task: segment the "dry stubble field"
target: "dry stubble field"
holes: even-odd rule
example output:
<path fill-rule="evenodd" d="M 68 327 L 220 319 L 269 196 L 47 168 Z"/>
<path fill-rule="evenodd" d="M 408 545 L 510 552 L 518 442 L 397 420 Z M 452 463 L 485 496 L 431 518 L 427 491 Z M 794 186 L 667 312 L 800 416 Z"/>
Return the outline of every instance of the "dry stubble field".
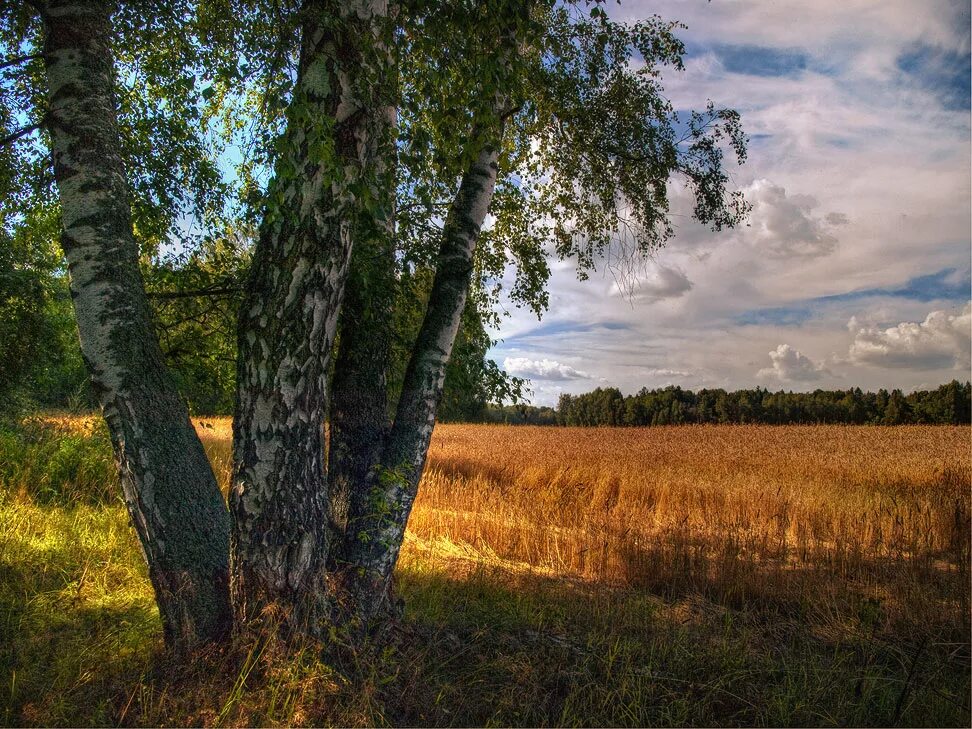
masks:
<path fill-rule="evenodd" d="M 12 656 L 0 652 L 0 668 L 12 673 L 5 723 L 234 724 L 356 723 L 453 724 L 913 724 L 969 724 L 970 431 L 968 427 L 730 426 L 612 429 L 439 425 L 396 578 L 409 612 L 396 653 L 348 673 L 307 658 L 307 650 L 243 641 L 234 654 L 207 657 L 210 673 L 175 677 L 158 652 L 157 620 L 132 536 L 118 500 L 84 496 L 111 466 L 69 474 L 77 483 L 41 489 L 44 467 L 5 472 L 1 496 L 0 569 L 24 582 L 13 595 L 1 592 L 5 635 L 17 635 Z M 230 420 L 204 417 L 196 423 L 223 487 L 228 484 Z M 52 426 L 63 435 L 93 428 L 83 420 L 61 419 Z M 90 662 L 122 642 L 122 658 L 93 669 Z M 49 663 L 48 685 L 31 674 L 36 661 Z M 92 627 L 99 606 L 126 616 L 115 628 L 108 612 Z M 74 543 L 61 555 L 58 539 Z M 25 628 L 48 635 L 27 639 Z"/>

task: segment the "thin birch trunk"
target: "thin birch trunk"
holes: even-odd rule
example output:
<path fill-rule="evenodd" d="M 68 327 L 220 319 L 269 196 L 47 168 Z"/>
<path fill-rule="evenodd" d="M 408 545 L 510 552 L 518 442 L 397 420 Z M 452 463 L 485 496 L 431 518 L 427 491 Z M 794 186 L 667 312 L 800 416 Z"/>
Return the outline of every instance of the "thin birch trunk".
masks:
<path fill-rule="evenodd" d="M 501 130 L 485 144 L 462 178 L 459 189 L 445 222 L 429 304 L 407 370 L 392 429 L 386 441 L 378 468 L 372 472 L 366 495 L 367 508 L 358 513 L 348 527 L 346 554 L 354 568 L 349 574 L 350 588 L 358 618 L 367 623 L 386 609 L 392 572 L 397 561 L 407 522 L 423 470 L 448 363 L 466 302 L 473 269 L 473 256 L 477 240 L 488 210 L 497 178 L 499 141 L 502 137 Z"/>
<path fill-rule="evenodd" d="M 378 462 L 390 427 L 388 380 L 394 341 L 394 309 L 398 284 L 395 273 L 396 137 L 397 109 L 390 105 L 378 110 L 376 125 L 385 129 L 377 159 L 382 181 L 379 187 L 381 204 L 359 224 L 347 291 L 342 307 L 338 353 L 332 383 L 332 402 L 329 423 L 329 456 L 330 518 L 336 539 L 331 560 L 338 573 L 343 568 L 347 526 L 355 523 L 367 506 L 369 474 Z"/>
<path fill-rule="evenodd" d="M 44 54 L 50 106 L 47 121 L 63 223 L 62 244 L 67 259 L 82 354 L 109 429 L 126 503 L 138 535 L 160 611 L 167 644 L 181 650 L 197 642 L 215 640 L 225 635 L 231 624 L 228 584 L 229 520 L 227 510 L 202 447 L 188 417 L 188 411 L 166 369 L 151 320 L 138 263 L 138 252 L 132 229 L 129 195 L 120 149 L 114 93 L 114 69 L 109 45 L 110 23 L 108 3 L 53 0 L 40 7 L 44 30 Z"/>
<path fill-rule="evenodd" d="M 234 475 L 232 492 L 234 601 L 240 619 L 249 620 L 273 603 L 286 611 L 293 627 L 316 634 L 327 619 L 328 491 L 325 471 L 323 426 L 327 412 L 327 374 L 352 248 L 354 185 L 376 184 L 372 164 L 378 145 L 370 111 L 383 91 L 390 59 L 382 36 L 388 3 L 377 0 L 344 3 L 322 0 L 306 6 L 298 77 L 266 216 L 262 224 L 239 320 L 236 416 L 234 420 Z"/>

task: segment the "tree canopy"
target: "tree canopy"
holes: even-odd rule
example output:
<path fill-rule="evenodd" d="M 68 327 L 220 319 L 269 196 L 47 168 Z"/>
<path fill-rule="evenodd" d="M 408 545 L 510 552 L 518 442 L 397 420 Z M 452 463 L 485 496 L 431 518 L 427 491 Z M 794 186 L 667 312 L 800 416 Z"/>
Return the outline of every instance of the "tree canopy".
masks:
<path fill-rule="evenodd" d="M 727 193 L 722 141 L 743 161 L 746 147 L 736 112 L 706 106 L 702 112 L 678 114 L 664 95 L 661 74 L 665 66 L 679 72 L 685 48 L 675 35 L 680 25 L 656 17 L 630 25 L 611 22 L 598 4 L 535 5 L 524 26 L 514 69 L 489 61 L 497 19 L 517 11 L 483 3 L 401 3 L 397 36 L 398 80 L 396 257 L 399 281 L 422 279 L 421 270 L 432 270 L 444 212 L 469 153 L 467 138 L 495 87 L 508 85 L 510 120 L 491 212 L 494 218 L 476 251 L 476 274 L 462 339 L 480 341 L 475 361 L 461 361 L 470 348 L 460 348 L 448 379 L 446 400 L 469 413 L 473 402 L 521 395 L 522 386 L 484 359 L 490 325 L 496 325 L 502 295 L 540 314 L 547 306 L 548 255 L 576 260 L 579 275 L 608 261 L 622 267 L 655 250 L 673 234 L 668 216 L 670 179 L 680 177 L 696 194 L 696 216 L 717 228 L 739 222 L 746 208 L 739 193 Z M 232 409 L 235 313 L 264 196 L 279 153 L 278 139 L 290 104 L 298 54 L 300 3 L 164 1 L 147 13 L 135 4 L 119 3 L 112 20 L 120 133 L 132 200 L 133 224 L 164 352 L 193 411 L 225 413 Z M 44 140 L 45 99 L 38 51 L 42 24 L 29 5 L 14 5 L 0 16 L 0 54 L 15 61 L 0 70 L 0 134 L 8 138 L 29 130 L 0 149 L 1 218 L 6 233 L 34 249 L 53 244 L 58 206 Z M 503 292 L 500 281 L 510 267 L 514 273 L 511 291 Z M 53 387 L 77 396 L 77 380 Z M 423 298 L 412 293 L 399 299 L 405 307 Z"/>

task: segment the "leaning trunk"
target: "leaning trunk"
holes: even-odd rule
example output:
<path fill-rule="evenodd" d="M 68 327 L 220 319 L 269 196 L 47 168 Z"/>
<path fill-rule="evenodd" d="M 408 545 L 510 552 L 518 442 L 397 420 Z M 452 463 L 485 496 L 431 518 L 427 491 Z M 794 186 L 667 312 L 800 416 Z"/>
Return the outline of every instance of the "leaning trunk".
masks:
<path fill-rule="evenodd" d="M 306 4 L 298 76 L 278 163 L 257 245 L 239 320 L 236 416 L 234 420 L 234 473 L 232 494 L 234 598 L 239 618 L 249 621 L 272 603 L 284 611 L 294 629 L 318 634 L 329 609 L 326 567 L 329 545 L 327 524 L 328 492 L 325 472 L 323 426 L 327 411 L 327 371 L 348 270 L 355 219 L 354 202 L 362 187 L 376 184 L 371 164 L 376 144 L 369 111 L 387 91 L 386 3 L 375 0 L 350 3 L 322 0 Z"/>
<path fill-rule="evenodd" d="M 497 176 L 500 133 L 485 144 L 463 177 L 445 223 L 428 307 L 407 368 L 393 426 L 384 446 L 378 466 L 371 473 L 367 488 L 361 496 L 368 508 L 356 516 L 354 527 L 348 529 L 346 547 L 348 562 L 355 567 L 351 572 L 351 592 L 358 617 L 365 623 L 379 615 L 386 606 L 392 572 L 397 560 L 407 522 L 423 470 L 447 367 L 469 290 L 475 246 L 491 200 Z"/>
<path fill-rule="evenodd" d="M 82 353 L 109 429 L 127 506 L 140 541 L 161 614 L 167 644 L 178 649 L 224 636 L 231 624 L 228 587 L 229 520 L 226 507 L 186 408 L 166 370 L 151 321 L 139 268 L 124 167 L 118 152 L 120 145 L 113 88 L 113 64 L 109 46 L 110 29 L 107 3 L 54 1 L 41 8 L 45 34 L 44 50 L 50 105 L 47 120 L 63 222 L 62 243 L 67 261 Z"/>

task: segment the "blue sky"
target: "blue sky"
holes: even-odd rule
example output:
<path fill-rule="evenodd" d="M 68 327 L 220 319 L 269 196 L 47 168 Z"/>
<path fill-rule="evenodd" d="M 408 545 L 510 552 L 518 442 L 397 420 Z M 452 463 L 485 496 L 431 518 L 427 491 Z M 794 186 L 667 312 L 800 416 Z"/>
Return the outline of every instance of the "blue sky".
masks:
<path fill-rule="evenodd" d="M 513 307 L 497 333 L 503 340 L 490 354 L 511 373 L 531 377 L 536 403 L 553 404 L 561 392 L 580 392 L 610 384 L 632 393 L 642 386 L 812 388 L 822 387 L 927 387 L 970 375 L 970 85 L 969 4 L 941 0 L 711 0 L 658 0 L 607 4 L 614 18 L 631 20 L 655 14 L 689 25 L 682 35 L 689 50 L 684 74 L 666 73 L 666 91 L 677 108 L 702 108 L 707 100 L 739 110 L 752 141 L 748 163 L 731 173 L 754 207 L 748 226 L 715 235 L 690 221 L 690 202 L 677 186 L 672 188 L 678 236 L 652 260 L 646 262 L 633 288 L 620 287 L 608 268 L 579 283 L 569 262 L 552 261 L 551 307 L 542 320 Z"/>

